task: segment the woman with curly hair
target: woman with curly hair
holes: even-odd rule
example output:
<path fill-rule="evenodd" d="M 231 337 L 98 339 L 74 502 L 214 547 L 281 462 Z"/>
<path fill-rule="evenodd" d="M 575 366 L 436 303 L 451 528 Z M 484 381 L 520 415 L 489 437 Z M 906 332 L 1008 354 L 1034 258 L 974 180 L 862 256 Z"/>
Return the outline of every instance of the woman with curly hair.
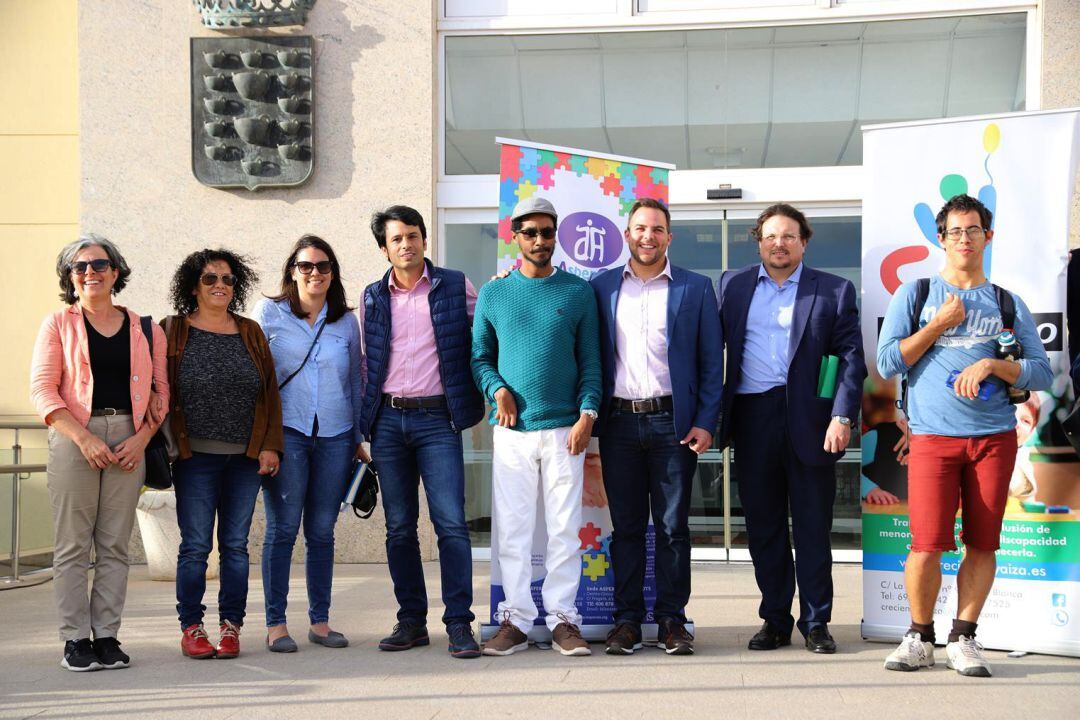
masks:
<path fill-rule="evenodd" d="M 170 393 L 166 376 L 165 342 L 161 330 L 132 311 L 113 304 L 113 297 L 125 287 L 131 270 L 115 245 L 103 237 L 87 233 L 61 250 L 56 267 L 65 308 L 49 315 L 43 322 L 34 349 L 31 376 L 31 398 L 39 415 L 50 426 L 47 481 L 54 517 L 54 591 L 60 619 L 60 637 L 65 643 L 62 667 L 75 672 L 128 667 L 130 660 L 116 639 L 125 602 L 128 574 L 128 545 L 145 471 L 142 463 L 145 448 L 164 417 Z M 94 577 L 88 594 L 88 573 L 92 548 L 96 559 Z M 154 335 L 153 354 L 144 327 Z"/>
<path fill-rule="evenodd" d="M 238 314 L 258 279 L 243 257 L 226 250 L 200 250 L 186 257 L 173 276 L 171 291 L 173 305 L 178 314 L 164 320 L 168 351 L 168 376 L 172 394 L 170 425 L 180 455 L 173 467 L 181 538 L 176 579 L 177 609 L 182 630 L 181 651 L 191 658 L 235 658 L 239 653 L 239 636 L 245 613 L 248 589 L 248 535 L 257 497 L 263 478 L 277 475 L 283 449 L 282 412 L 272 355 L 259 324 Z M 205 578 L 215 521 L 220 555 L 220 589 L 218 599 L 221 638 L 215 648 L 203 627 Z"/>
<path fill-rule="evenodd" d="M 252 315 L 267 336 L 277 369 L 284 416 L 285 463 L 278 478 L 264 482 L 263 495 L 267 521 L 262 562 L 262 576 L 266 607 L 267 643 L 270 652 L 294 652 L 298 649 L 285 624 L 292 550 L 302 522 L 306 547 L 306 576 L 310 642 L 335 649 L 348 646 L 344 634 L 329 629 L 329 617 L 334 558 L 334 532 L 341 501 L 347 489 L 353 456 L 366 457 L 361 444 L 361 341 L 358 319 L 348 306 L 337 257 L 326 240 L 306 234 L 297 241 L 283 266 L 280 294 L 260 301 Z"/>

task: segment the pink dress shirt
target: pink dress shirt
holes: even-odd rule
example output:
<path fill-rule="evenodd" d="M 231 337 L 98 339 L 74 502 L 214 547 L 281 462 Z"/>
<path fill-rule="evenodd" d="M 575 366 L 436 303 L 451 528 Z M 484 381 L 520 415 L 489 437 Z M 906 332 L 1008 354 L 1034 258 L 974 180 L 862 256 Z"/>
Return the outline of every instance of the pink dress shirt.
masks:
<path fill-rule="evenodd" d="M 616 305 L 615 342 L 615 373 L 614 396 L 625 399 L 646 399 L 666 396 L 672 393 L 667 351 L 667 318 L 669 285 L 672 277 L 669 261 L 665 260 L 664 271 L 654 278 L 644 281 L 636 276 L 628 262 L 623 271 L 623 278 Z"/>
<path fill-rule="evenodd" d="M 426 265 L 422 276 L 411 290 L 401 288 L 396 282 L 394 272 L 390 273 L 388 284 L 390 295 L 391 321 L 390 354 L 386 377 L 383 384 L 383 394 L 413 398 L 443 395 L 445 391 L 442 382 L 428 298 L 431 288 L 430 277 Z M 466 277 L 466 302 L 469 319 L 473 316 L 478 292 Z"/>
<path fill-rule="evenodd" d="M 46 317 L 42 324 L 34 348 L 31 370 L 31 399 L 39 415 L 48 424 L 51 413 L 66 408 L 84 428 L 89 421 L 93 396 L 93 379 L 88 351 L 88 343 L 81 306 L 77 303 Z M 136 432 L 141 428 L 151 395 L 151 379 L 167 405 L 170 396 L 166 365 L 166 337 L 160 326 L 153 322 L 154 346 L 152 359 L 138 314 L 120 307 L 130 317 L 131 371 L 130 386 L 133 422 Z"/>

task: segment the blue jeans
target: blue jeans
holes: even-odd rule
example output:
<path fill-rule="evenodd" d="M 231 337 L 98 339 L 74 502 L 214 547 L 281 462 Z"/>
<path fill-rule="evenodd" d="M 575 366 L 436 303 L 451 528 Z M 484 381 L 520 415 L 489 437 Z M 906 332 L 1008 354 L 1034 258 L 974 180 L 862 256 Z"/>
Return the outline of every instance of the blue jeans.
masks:
<path fill-rule="evenodd" d="M 697 466 L 697 455 L 686 446 L 679 444 L 671 412 L 636 414 L 613 410 L 606 422 L 599 446 L 603 476 L 613 525 L 611 555 L 614 578 L 614 621 L 641 625 L 646 613 L 643 591 L 645 571 L 646 537 L 650 506 L 656 535 L 655 546 L 656 600 L 652 615 L 656 621 L 667 618 L 686 623 L 685 610 L 691 591 L 690 537 L 688 521 L 691 485 Z"/>
<path fill-rule="evenodd" d="M 247 602 L 249 566 L 248 537 L 253 513 L 262 478 L 258 473 L 259 463 L 241 454 L 223 455 L 194 452 L 190 459 L 176 461 L 174 465 L 174 481 L 177 504 L 177 518 L 181 533 L 176 582 L 177 607 L 181 628 L 202 622 L 206 607 L 202 603 L 206 585 L 207 559 L 212 548 L 212 534 L 216 517 L 220 562 L 220 585 L 218 601 L 220 619 L 242 626 Z"/>
<path fill-rule="evenodd" d="M 310 624 L 328 623 L 334 562 L 334 531 L 341 503 L 349 483 L 349 473 L 356 446 L 351 430 L 333 437 L 310 437 L 289 427 L 284 427 L 284 456 L 278 476 L 264 478 L 263 496 L 267 522 L 262 559 L 262 575 L 268 627 L 285 624 L 292 552 L 302 519 L 306 546 L 306 575 Z"/>
<path fill-rule="evenodd" d="M 464 514 L 464 461 L 461 435 L 451 428 L 447 409 L 402 409 L 382 408 L 372 432 L 371 452 L 379 477 L 387 530 L 386 546 L 390 573 L 399 607 L 398 621 L 426 623 L 428 604 L 417 533 L 419 510 L 418 487 L 422 476 L 430 515 L 438 539 L 445 624 L 473 621 L 471 545 Z"/>

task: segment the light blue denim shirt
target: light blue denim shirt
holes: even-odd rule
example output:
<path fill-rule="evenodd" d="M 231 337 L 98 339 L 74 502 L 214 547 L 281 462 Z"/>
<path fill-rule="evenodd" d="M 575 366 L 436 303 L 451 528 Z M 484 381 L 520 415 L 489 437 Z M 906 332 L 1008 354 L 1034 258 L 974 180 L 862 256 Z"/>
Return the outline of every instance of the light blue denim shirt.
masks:
<path fill-rule="evenodd" d="M 748 313 L 740 378 L 736 394 L 760 393 L 786 384 L 789 362 L 789 347 L 794 305 L 803 267 L 801 262 L 792 275 L 779 286 L 769 276 L 763 265 L 759 266 L 759 271 Z"/>
<path fill-rule="evenodd" d="M 358 319 L 355 313 L 348 312 L 336 321 L 326 325 L 306 364 L 281 392 L 284 425 L 306 435 L 310 434 L 317 416 L 319 437 L 332 437 L 352 430 L 356 441 L 361 442 L 362 375 L 361 370 L 362 351 Z M 327 307 L 323 307 L 313 327 L 293 314 L 287 301 L 262 299 L 256 307 L 252 318 L 258 322 L 267 338 L 274 360 L 278 384 L 299 368 L 319 329 L 326 321 Z"/>

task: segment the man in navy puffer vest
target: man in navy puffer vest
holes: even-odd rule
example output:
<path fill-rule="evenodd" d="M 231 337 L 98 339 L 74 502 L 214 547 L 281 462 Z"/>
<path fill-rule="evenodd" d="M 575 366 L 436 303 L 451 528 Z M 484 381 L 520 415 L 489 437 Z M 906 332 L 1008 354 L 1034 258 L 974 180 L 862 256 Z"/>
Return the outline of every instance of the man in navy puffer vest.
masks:
<path fill-rule="evenodd" d="M 461 272 L 437 267 L 425 258 L 426 228 L 420 212 L 398 204 L 374 215 L 370 224 L 377 243 L 393 267 L 379 280 L 364 290 L 362 320 L 365 351 L 364 434 L 371 440 L 371 454 L 378 472 L 387 528 L 386 550 L 399 609 L 397 626 L 378 646 L 392 652 L 430 644 L 426 626 L 427 598 L 417 534 L 419 481 L 422 476 L 430 514 L 438 538 L 444 611 L 451 656 L 458 658 L 478 657 L 480 651 L 471 631 L 472 577 L 471 547 L 464 511 L 464 465 L 461 432 L 481 420 L 485 407 L 471 375 L 471 322 L 478 292 Z"/>

